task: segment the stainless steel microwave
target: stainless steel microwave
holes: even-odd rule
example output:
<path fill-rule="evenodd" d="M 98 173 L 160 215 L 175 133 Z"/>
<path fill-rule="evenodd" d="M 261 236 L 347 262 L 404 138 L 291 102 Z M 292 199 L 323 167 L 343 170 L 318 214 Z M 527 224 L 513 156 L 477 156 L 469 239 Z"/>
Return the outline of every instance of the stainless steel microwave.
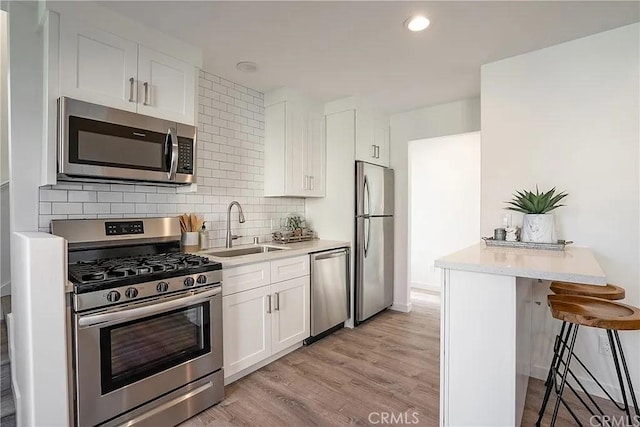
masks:
<path fill-rule="evenodd" d="M 64 180 L 104 181 L 109 180 L 151 182 L 167 185 L 191 184 L 196 182 L 196 141 L 197 129 L 192 126 L 80 101 L 62 96 L 58 101 L 58 178 Z"/>

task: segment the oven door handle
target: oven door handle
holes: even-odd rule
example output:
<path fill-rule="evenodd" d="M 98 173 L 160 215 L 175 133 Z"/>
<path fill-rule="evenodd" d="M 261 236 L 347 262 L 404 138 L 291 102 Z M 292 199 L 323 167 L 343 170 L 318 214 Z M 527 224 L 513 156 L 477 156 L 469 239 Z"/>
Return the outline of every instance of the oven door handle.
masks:
<path fill-rule="evenodd" d="M 90 327 L 114 322 L 121 323 L 183 307 L 207 301 L 212 297 L 222 292 L 221 286 L 215 289 L 169 301 L 146 305 L 142 307 L 120 310 L 109 313 L 81 316 L 78 319 L 78 326 L 83 327 Z"/>

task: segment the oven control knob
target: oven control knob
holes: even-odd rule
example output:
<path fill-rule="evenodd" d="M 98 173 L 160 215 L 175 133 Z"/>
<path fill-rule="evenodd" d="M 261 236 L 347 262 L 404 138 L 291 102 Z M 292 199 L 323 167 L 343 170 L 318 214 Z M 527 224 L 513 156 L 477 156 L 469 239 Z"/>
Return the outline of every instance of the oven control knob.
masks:
<path fill-rule="evenodd" d="M 134 298 L 138 295 L 138 291 L 136 288 L 130 287 L 132 288 L 128 288 L 125 292 L 125 296 L 130 299 L 133 298 Z"/>
<path fill-rule="evenodd" d="M 201 284 L 205 284 L 207 281 L 207 279 L 205 275 L 199 275 L 197 278 L 197 283 Z"/>
<path fill-rule="evenodd" d="M 106 297 L 109 302 L 115 302 L 119 301 L 120 297 L 121 297 L 120 292 L 113 290 L 108 293 Z"/>
<path fill-rule="evenodd" d="M 157 284 L 156 288 L 158 292 L 164 292 L 168 291 L 169 284 L 166 282 L 162 281 Z"/>
<path fill-rule="evenodd" d="M 191 277 L 186 277 L 184 281 L 184 286 L 188 287 L 193 286 L 195 282 L 193 278 Z"/>

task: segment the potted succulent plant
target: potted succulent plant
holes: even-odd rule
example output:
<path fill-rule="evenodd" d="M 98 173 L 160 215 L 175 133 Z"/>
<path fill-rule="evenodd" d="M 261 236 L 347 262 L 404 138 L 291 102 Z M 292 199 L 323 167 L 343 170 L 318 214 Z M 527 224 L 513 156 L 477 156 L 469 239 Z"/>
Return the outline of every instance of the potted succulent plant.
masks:
<path fill-rule="evenodd" d="M 512 201 L 507 202 L 508 206 L 506 209 L 524 213 L 521 237 L 521 240 L 525 242 L 552 243 L 556 242 L 554 218 L 550 212 L 563 205 L 558 203 L 568 195 L 563 192 L 556 193 L 555 187 L 548 191 L 540 193 L 537 187 L 535 193 L 525 190 L 514 193 Z"/>

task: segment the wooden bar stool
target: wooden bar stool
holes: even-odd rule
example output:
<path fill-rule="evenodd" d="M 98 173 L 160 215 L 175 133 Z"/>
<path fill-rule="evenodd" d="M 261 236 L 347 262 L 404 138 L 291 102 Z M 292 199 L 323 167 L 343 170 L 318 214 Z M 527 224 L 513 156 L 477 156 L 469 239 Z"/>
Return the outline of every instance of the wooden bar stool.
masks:
<path fill-rule="evenodd" d="M 612 284 L 600 285 L 591 285 L 569 282 L 553 281 L 550 286 L 551 291 L 558 295 L 571 295 L 595 297 L 610 300 L 621 300 L 625 298 L 625 292 L 624 288 Z M 552 375 L 555 367 L 556 372 L 559 367 L 559 363 L 562 359 L 566 346 L 560 347 L 561 343 L 566 343 L 573 327 L 567 322 L 563 322 L 559 334 L 556 336 L 554 344 L 554 355 L 548 371 L 548 375 L 544 384 L 546 388 L 542 405 L 536 425 L 540 425 L 549 398 L 553 387 Z M 577 362 L 583 366 L 587 372 L 593 377 L 590 372 L 578 357 L 573 355 Z M 573 378 L 582 389 L 586 394 L 586 390 L 577 378 Z M 570 384 L 569 387 L 580 400 L 582 400 L 573 387 Z M 599 409 L 598 405 L 593 400 L 587 393 L 593 404 Z M 600 385 L 596 378 L 591 378 L 599 385 Z M 606 394 L 609 395 L 607 391 L 603 389 Z"/>
<path fill-rule="evenodd" d="M 620 410 L 625 412 L 629 426 L 633 421 L 630 404 L 632 402 L 636 417 L 640 417 L 640 409 L 634 391 L 620 339 L 618 334 L 619 330 L 640 330 L 640 309 L 606 299 L 575 295 L 548 295 L 548 301 L 553 317 L 564 322 L 562 326 L 567 325 L 567 331 L 562 331 L 554 349 L 554 361 L 551 368 L 551 375 L 547 389 L 554 388 L 557 396 L 551 423 L 554 427 L 557 418 L 560 402 L 564 405 L 578 424 L 583 425 L 562 397 L 565 386 L 568 386 L 592 415 L 604 415 L 602 410 L 588 393 L 571 370 L 571 363 L 574 358 L 596 382 L 609 398 Z M 594 327 L 606 330 L 611 347 L 613 359 L 622 395 L 623 405 L 617 403 L 581 361 L 573 353 L 578 331 L 580 326 Z M 600 414 L 596 414 L 567 381 L 569 375 L 577 382 Z M 546 392 L 537 424 L 538 426 L 544 414 L 549 397 Z M 567 360 L 563 360 L 565 349 L 567 354 Z M 627 395 L 627 388 L 631 399 L 630 403 Z M 560 373 L 560 368 L 564 364 L 564 370 Z M 560 374 L 560 384 L 556 383 Z"/>
<path fill-rule="evenodd" d="M 621 300 L 625 298 L 625 289 L 611 284 L 607 284 L 603 286 L 599 285 L 589 285 L 576 283 L 555 281 L 551 283 L 550 288 L 556 295 L 570 295 L 587 296 L 610 300 Z"/>

